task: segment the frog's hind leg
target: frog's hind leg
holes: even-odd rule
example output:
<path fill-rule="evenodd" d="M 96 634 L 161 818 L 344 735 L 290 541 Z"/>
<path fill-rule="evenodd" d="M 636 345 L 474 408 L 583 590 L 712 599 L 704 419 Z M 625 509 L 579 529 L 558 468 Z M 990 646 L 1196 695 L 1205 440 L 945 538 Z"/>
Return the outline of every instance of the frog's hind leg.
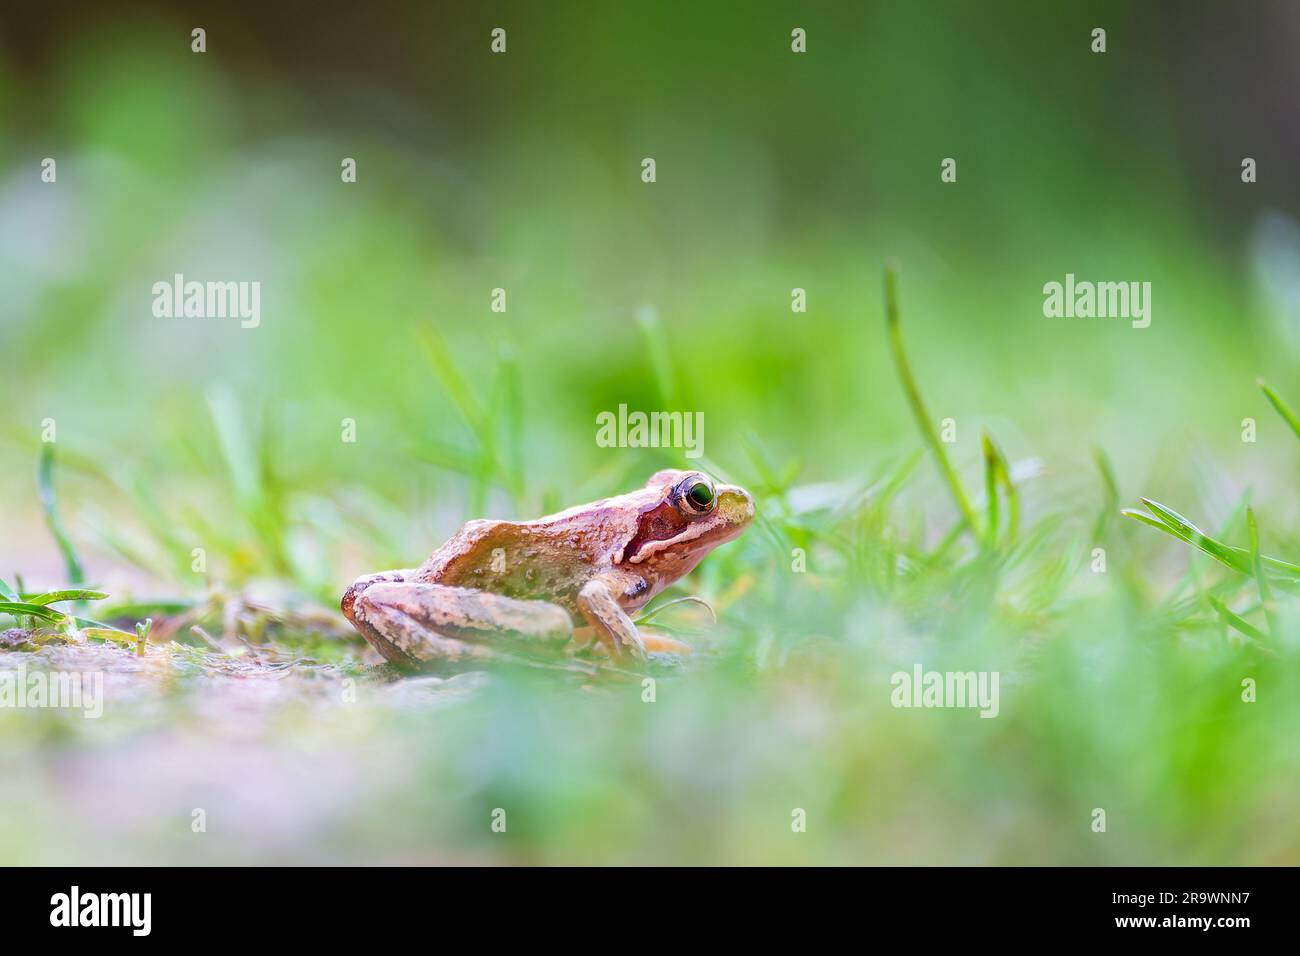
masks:
<path fill-rule="evenodd" d="M 573 628 L 570 616 L 563 608 L 547 602 L 519 600 L 472 589 L 409 581 L 391 576 L 399 571 L 359 580 L 344 597 L 344 612 L 389 662 L 410 665 L 422 662 L 481 663 L 521 661 L 534 654 L 554 652 L 570 640 Z"/>

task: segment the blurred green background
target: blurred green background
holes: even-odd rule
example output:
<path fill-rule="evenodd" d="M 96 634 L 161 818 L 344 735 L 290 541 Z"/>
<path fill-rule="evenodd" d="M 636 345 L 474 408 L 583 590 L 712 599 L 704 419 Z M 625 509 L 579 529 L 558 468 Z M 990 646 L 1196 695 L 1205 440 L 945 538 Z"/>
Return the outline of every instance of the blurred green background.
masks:
<path fill-rule="evenodd" d="M 665 678 L 653 706 L 635 689 L 594 693 L 511 675 L 416 705 L 357 669 L 207 684 L 202 667 L 155 694 L 131 692 L 95 726 L 57 714 L 0 714 L 13 816 L 0 830 L 9 860 L 1063 863 L 1297 863 L 1297 644 L 1285 601 L 1269 645 L 1239 641 L 1202 599 L 1224 572 L 1116 512 L 1148 494 L 1245 547 L 1242 502 L 1254 503 L 1265 552 L 1300 560 L 1296 440 L 1254 387 L 1261 375 L 1300 401 L 1300 185 L 1295 5 L 946 3 L 631 5 L 576 2 L 179 8 L 58 3 L 5 11 L 0 34 L 0 333 L 6 403 L 0 426 L 0 574 L 42 589 L 68 583 L 38 503 L 35 475 L 44 419 L 56 422 L 59 502 L 90 581 L 124 601 L 194 600 L 213 593 L 271 593 L 286 606 L 330 608 L 357 574 L 416 564 L 469 517 L 526 518 L 639 485 L 655 468 L 685 463 L 671 451 L 597 448 L 595 414 L 619 407 L 703 411 L 707 465 L 756 493 L 762 522 L 677 589 L 710 598 L 722 617 L 691 673 Z M 940 548 L 956 516 L 908 413 L 884 338 L 880 272 L 887 258 L 900 263 L 904 336 L 932 414 L 957 421 L 954 459 L 978 499 L 981 429 L 995 436 L 1021 478 L 1022 536 L 991 560 L 967 540 Z M 890 708 L 888 675 L 919 661 L 931 668 L 1003 672 L 1002 716 Z M 151 285 L 174 275 L 261 282 L 261 324 L 153 317 Z M 1082 279 L 1152 282 L 1152 322 L 1043 318 L 1043 285 L 1070 272 Z M 362 702 L 340 709 L 333 687 L 361 674 Z M 189 807 L 213 806 L 209 837 L 190 836 Z M 1099 448 L 1114 466 L 1116 499 L 1093 463 Z M 512 813 L 507 835 L 487 830 L 492 807 Z M 1256 704 L 1239 702 L 1245 676 L 1264 687 Z M 489 52 L 491 28 L 507 29 L 507 53 Z M 1090 832 L 1092 808 L 1107 808 L 1109 832 Z M 809 811 L 808 833 L 790 833 L 794 807 Z M 189 52 L 194 26 L 206 28 L 208 53 Z M 42 158 L 57 159 L 58 183 L 40 182 Z M 790 52 L 792 28 L 807 30 L 808 53 Z M 794 547 L 808 552 L 808 574 L 790 572 Z M 357 160 L 357 183 L 339 181 L 343 157 Z M 957 183 L 939 181 L 943 158 L 957 159 Z M 1088 566 L 1096 546 L 1109 552 L 1105 576 Z M 1242 158 L 1257 160 L 1258 183 L 1241 182 Z M 807 290 L 807 313 L 791 313 L 792 288 Z M 642 158 L 656 159 L 657 183 L 640 181 Z M 1107 53 L 1089 51 L 1096 26 L 1107 29 Z M 192 548 L 206 549 L 207 574 L 191 571 Z M 1258 442 L 1241 441 L 1245 417 L 1258 420 Z"/>

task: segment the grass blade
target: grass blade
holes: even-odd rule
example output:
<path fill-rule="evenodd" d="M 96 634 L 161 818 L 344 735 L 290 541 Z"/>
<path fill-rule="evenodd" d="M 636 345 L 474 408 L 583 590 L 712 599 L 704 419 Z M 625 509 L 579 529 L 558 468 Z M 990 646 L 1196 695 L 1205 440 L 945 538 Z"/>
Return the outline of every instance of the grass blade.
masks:
<path fill-rule="evenodd" d="M 1265 555 L 1261 555 L 1261 561 L 1263 565 L 1277 571 L 1284 572 L 1290 575 L 1300 575 L 1300 566 L 1293 563 Z"/>
<path fill-rule="evenodd" d="M 84 580 L 83 568 L 72 543 L 63 525 L 58 508 L 53 479 L 54 460 L 53 443 L 44 443 L 41 448 L 38 467 L 38 481 L 40 501 L 47 525 L 63 557 L 68 581 L 74 585 L 81 585 Z"/>
<path fill-rule="evenodd" d="M 1177 512 L 1149 499 L 1142 498 L 1143 503 L 1157 516 L 1147 515 L 1132 509 L 1122 509 L 1122 515 L 1145 523 L 1196 547 L 1226 566 L 1243 574 L 1252 574 L 1251 551 L 1226 545 L 1211 538 Z M 1265 555 L 1260 555 L 1260 564 L 1270 570 L 1294 576 L 1300 575 L 1300 565 Z"/>
<path fill-rule="evenodd" d="M 884 277 L 886 321 L 889 342 L 895 366 L 907 400 L 923 438 L 931 450 L 942 476 L 947 484 L 959 511 L 972 533 L 979 537 L 979 527 L 974 510 L 946 453 L 914 379 L 902 343 L 897 294 L 897 272 L 892 264 L 886 266 Z"/>
<path fill-rule="evenodd" d="M 27 603 L 44 606 L 65 601 L 75 601 L 79 602 L 103 600 L 110 596 L 105 592 L 85 589 L 68 589 L 37 594 L 22 595 L 21 600 Z"/>
<path fill-rule="evenodd" d="M 1226 624 L 1253 641 L 1267 646 L 1268 636 L 1233 612 L 1220 600 L 1212 595 L 1206 593 L 1205 598 L 1220 616 Z"/>
<path fill-rule="evenodd" d="M 1274 606 L 1271 589 L 1265 573 L 1259 547 L 1259 537 L 1257 524 L 1252 507 L 1247 507 L 1246 512 L 1250 546 L 1252 572 L 1255 578 L 1270 636 L 1277 633 L 1277 627 L 1274 615 Z"/>
<path fill-rule="evenodd" d="M 1104 504 L 1093 527 L 1092 537 L 1095 543 L 1101 541 L 1119 502 L 1119 489 L 1110 460 L 1102 448 L 1096 446 L 1093 453 L 1094 461 L 1101 477 L 1105 495 Z"/>
<path fill-rule="evenodd" d="M 1298 437 L 1300 437 L 1300 418 L 1284 399 L 1270 386 L 1261 379 L 1258 383 L 1265 396 Z"/>
<path fill-rule="evenodd" d="M 1162 520 L 1167 520 L 1166 515 L 1181 523 L 1191 532 L 1186 539 L 1230 567 L 1247 574 L 1251 573 L 1251 558 L 1248 550 L 1230 546 L 1211 538 L 1185 518 L 1164 506 L 1144 498 L 1142 501 L 1159 514 Z M 1300 565 L 1261 554 L 1260 559 L 1263 565 L 1272 569 L 1290 574 L 1300 574 Z"/>
<path fill-rule="evenodd" d="M 1176 532 L 1168 526 L 1151 515 L 1132 509 L 1122 509 L 1120 513 L 1122 516 L 1131 518 L 1139 521 L 1186 542 L 1188 539 L 1182 535 Z"/>
<path fill-rule="evenodd" d="M 1187 519 L 1175 511 L 1159 503 L 1147 498 L 1140 498 L 1144 505 L 1161 521 L 1184 539 L 1212 557 L 1231 568 L 1243 573 L 1249 573 L 1249 562 L 1233 549 L 1211 538 Z"/>
<path fill-rule="evenodd" d="M 41 605 L 26 603 L 27 602 L 0 601 L 0 613 L 8 614 L 15 617 L 29 616 L 56 623 L 64 621 L 67 617 L 63 613 Z"/>
<path fill-rule="evenodd" d="M 1019 529 L 1020 509 L 1019 493 L 1012 478 L 1011 467 L 1003 451 L 989 434 L 983 433 L 982 437 L 985 448 L 986 461 L 991 453 L 994 466 L 993 474 L 1006 499 L 1007 512 L 1005 541 L 1008 545 L 1015 540 Z M 992 533 L 989 538 L 996 543 L 996 533 Z M 993 514 L 996 518 L 996 506 Z M 996 529 L 996 520 L 992 523 Z"/>
<path fill-rule="evenodd" d="M 985 542 L 987 547 L 992 548 L 996 546 L 999 517 L 998 471 L 999 465 L 996 452 L 987 433 L 982 433 L 981 440 L 985 471 L 986 516 L 985 531 Z"/>

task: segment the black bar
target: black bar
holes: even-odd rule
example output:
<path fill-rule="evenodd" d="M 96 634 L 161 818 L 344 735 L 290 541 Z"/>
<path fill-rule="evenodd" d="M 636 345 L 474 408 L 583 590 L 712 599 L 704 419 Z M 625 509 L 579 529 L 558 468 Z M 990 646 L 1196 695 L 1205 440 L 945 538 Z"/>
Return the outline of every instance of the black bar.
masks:
<path fill-rule="evenodd" d="M 4 871 L 4 897 L 9 929 L 50 937 L 108 938 L 237 943 L 251 940 L 336 945 L 350 938 L 372 938 L 377 928 L 499 926 L 551 936 L 559 926 L 588 935 L 603 922 L 614 932 L 639 931 L 691 938 L 686 926 L 713 914 L 706 935 L 764 933 L 775 924 L 795 929 L 814 921 L 819 934 L 835 927 L 856 933 L 918 933 L 927 941 L 1125 938 L 1143 942 L 1206 939 L 1230 944 L 1244 935 L 1281 933 L 1294 923 L 1289 911 L 1295 885 L 1294 870 L 1274 869 L 1146 868 L 1116 869 L 671 869 L 565 870 L 412 868 L 112 869 L 13 869 Z M 52 918 L 66 923 L 75 885 L 82 918 L 96 911 L 119 915 L 118 926 L 51 926 Z M 149 894 L 147 936 L 142 933 L 144 897 L 103 899 L 99 894 Z"/>

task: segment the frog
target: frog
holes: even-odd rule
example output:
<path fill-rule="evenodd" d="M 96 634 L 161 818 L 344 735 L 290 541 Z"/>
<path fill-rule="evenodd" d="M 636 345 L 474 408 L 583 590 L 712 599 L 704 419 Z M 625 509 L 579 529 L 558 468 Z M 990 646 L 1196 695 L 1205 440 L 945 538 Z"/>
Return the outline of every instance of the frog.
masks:
<path fill-rule="evenodd" d="M 621 666 L 644 667 L 650 654 L 689 654 L 691 647 L 673 639 L 641 633 L 631 616 L 667 587 L 689 574 L 711 550 L 740 536 L 756 516 L 752 495 L 738 485 L 719 483 L 701 470 L 666 469 L 654 472 L 641 488 L 528 521 L 482 519 L 469 521 L 418 567 L 362 575 L 348 587 L 340 602 L 343 614 L 385 660 L 402 668 L 523 661 L 598 654 Z"/>

